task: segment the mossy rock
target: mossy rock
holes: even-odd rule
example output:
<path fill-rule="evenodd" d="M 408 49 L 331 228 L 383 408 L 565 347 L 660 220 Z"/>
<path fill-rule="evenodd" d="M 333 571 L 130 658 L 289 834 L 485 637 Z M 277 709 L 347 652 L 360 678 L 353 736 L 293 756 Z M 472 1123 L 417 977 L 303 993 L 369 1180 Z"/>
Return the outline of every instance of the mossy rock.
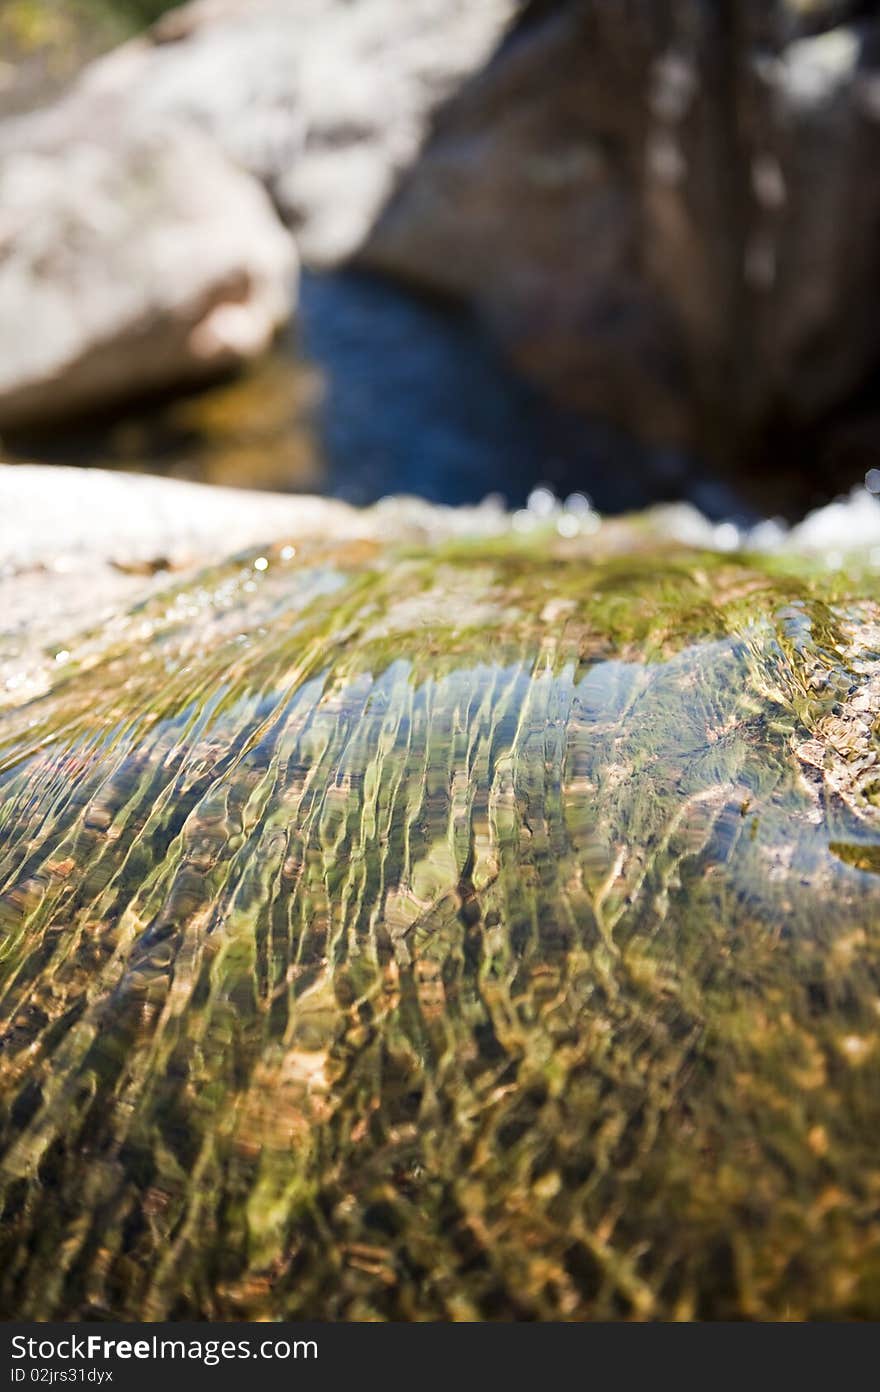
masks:
<path fill-rule="evenodd" d="M 880 1316 L 880 787 L 873 722 L 880 706 L 880 610 L 865 583 L 783 570 L 757 558 L 504 539 L 419 552 L 355 543 L 247 556 L 144 604 L 121 625 L 76 649 L 48 693 L 6 716 L 0 764 L 0 1307 L 6 1318 L 823 1318 Z"/>

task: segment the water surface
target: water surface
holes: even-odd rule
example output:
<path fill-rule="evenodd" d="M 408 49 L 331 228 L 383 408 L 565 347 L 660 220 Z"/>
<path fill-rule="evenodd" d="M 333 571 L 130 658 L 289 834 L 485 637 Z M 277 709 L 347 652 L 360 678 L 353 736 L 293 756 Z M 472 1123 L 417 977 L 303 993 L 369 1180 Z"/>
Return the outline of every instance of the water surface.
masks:
<path fill-rule="evenodd" d="M 861 709 L 880 683 L 880 627 L 876 605 L 738 559 L 683 552 L 600 556 L 601 538 L 496 542 L 399 553 L 367 543 L 275 549 L 231 563 L 146 603 L 85 657 L 75 647 L 50 692 L 6 717 L 0 766 L 0 1312 L 27 1318 L 826 1318 L 880 1313 L 877 1044 L 880 956 L 876 751 Z"/>

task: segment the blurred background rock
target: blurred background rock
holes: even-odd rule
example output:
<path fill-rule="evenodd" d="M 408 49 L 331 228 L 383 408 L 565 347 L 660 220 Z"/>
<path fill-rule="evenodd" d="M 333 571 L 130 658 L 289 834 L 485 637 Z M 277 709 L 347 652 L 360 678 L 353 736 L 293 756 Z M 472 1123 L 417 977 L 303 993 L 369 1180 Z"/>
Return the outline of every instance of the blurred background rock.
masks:
<path fill-rule="evenodd" d="M 686 498 L 716 520 L 799 515 L 861 479 L 877 461 L 880 261 L 878 5 L 867 0 L 720 0 L 717 5 L 571 0 L 197 0 L 181 7 L 143 0 L 8 0 L 0 15 L 0 428 L 5 458 L 102 463 L 240 485 L 318 491 L 360 503 L 401 490 L 456 504 L 499 492 L 519 506 L 537 483 L 589 493 L 602 510 L 618 511 L 665 498 Z"/>

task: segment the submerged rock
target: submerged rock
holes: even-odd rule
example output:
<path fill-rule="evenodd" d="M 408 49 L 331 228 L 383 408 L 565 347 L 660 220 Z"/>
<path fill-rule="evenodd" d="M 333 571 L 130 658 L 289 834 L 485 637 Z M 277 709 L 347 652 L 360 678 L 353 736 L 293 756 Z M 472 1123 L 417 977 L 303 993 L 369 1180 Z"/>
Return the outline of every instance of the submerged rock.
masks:
<path fill-rule="evenodd" d="M 588 0 L 533 0 L 494 58 L 439 114 L 430 140 L 376 226 L 363 254 L 363 263 L 472 300 L 523 369 L 567 402 L 624 425 L 641 438 L 697 449 L 736 465 L 766 453 L 775 468 L 785 445 L 822 454 L 829 469 L 844 452 L 876 453 L 876 412 L 865 434 L 843 430 L 839 418 L 880 365 L 878 220 L 880 192 L 873 176 L 880 114 L 876 5 L 752 0 L 728 4 L 610 5 Z"/>
<path fill-rule="evenodd" d="M 74 645 L 51 690 L 7 715 L 0 750 L 0 1306 L 7 1317 L 536 1318 L 877 1316 L 880 1263 L 877 1056 L 880 1045 L 880 796 L 875 778 L 880 609 L 858 582 L 808 566 L 667 545 L 625 523 L 568 537 L 540 534 L 406 547 L 362 539 L 269 546 L 146 601 L 85 657 Z"/>
<path fill-rule="evenodd" d="M 262 352 L 291 311 L 296 266 L 294 247 L 261 187 L 232 165 L 205 137 L 193 130 L 157 127 L 148 132 L 130 126 L 119 111 L 80 127 L 60 109 L 7 132 L 0 148 L 0 427 L 11 427 L 104 405 L 124 396 L 211 377 Z"/>

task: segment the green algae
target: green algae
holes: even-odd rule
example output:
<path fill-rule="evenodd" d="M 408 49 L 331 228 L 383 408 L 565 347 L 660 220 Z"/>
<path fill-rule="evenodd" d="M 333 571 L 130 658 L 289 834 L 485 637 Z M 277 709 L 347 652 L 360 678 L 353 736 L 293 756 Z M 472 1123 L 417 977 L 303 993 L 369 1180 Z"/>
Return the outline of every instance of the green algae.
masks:
<path fill-rule="evenodd" d="M 876 1317 L 880 1311 L 880 1091 L 877 1087 L 880 956 L 876 742 L 880 616 L 865 587 L 748 558 L 652 549 L 615 553 L 504 539 L 425 552 L 360 544 L 242 558 L 143 604 L 120 628 L 79 643 L 48 694 L 7 715 L 0 751 L 0 1309 L 25 1318 L 721 1318 Z"/>

